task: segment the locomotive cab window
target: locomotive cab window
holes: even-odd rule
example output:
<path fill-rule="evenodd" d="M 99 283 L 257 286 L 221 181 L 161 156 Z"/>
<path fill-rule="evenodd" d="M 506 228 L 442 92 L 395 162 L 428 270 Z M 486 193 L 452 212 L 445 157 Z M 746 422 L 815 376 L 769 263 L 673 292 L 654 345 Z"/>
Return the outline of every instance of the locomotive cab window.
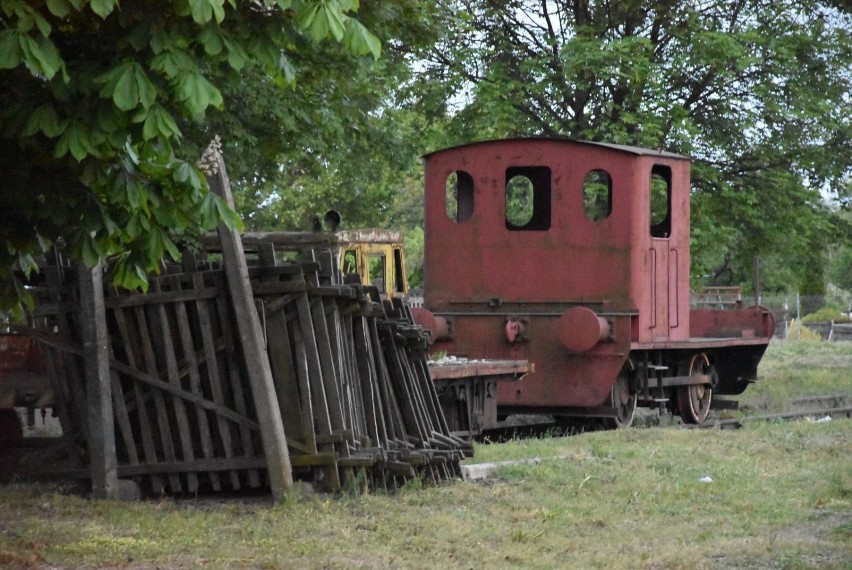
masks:
<path fill-rule="evenodd" d="M 394 291 L 401 294 L 405 294 L 404 282 L 404 276 L 402 256 L 402 252 L 401 248 L 393 248 L 394 264 L 393 268 L 394 272 Z"/>
<path fill-rule="evenodd" d="M 353 249 L 349 249 L 344 251 L 343 258 L 343 263 L 342 272 L 345 274 L 358 274 L 358 269 L 357 250 Z"/>
<path fill-rule="evenodd" d="M 549 167 L 511 167 L 506 170 L 505 202 L 506 210 L 505 226 L 508 230 L 517 231 L 523 231 L 527 230 L 540 231 L 549 230 L 551 223 L 551 172 Z"/>
<path fill-rule="evenodd" d="M 612 210 L 612 184 L 610 175 L 604 170 L 597 169 L 589 172 L 584 179 L 583 193 L 584 201 L 584 209 L 586 217 L 592 221 L 599 221 L 608 218 Z"/>
<path fill-rule="evenodd" d="M 650 183 L 650 232 L 652 237 L 663 238 L 668 238 L 671 234 L 672 221 L 671 186 L 672 176 L 670 167 L 661 165 L 654 165 L 652 169 Z"/>
<path fill-rule="evenodd" d="M 378 288 L 379 293 L 386 293 L 386 277 L 387 272 L 386 265 L 386 257 L 381 254 L 370 254 L 368 258 L 368 267 L 370 283 Z"/>
<path fill-rule="evenodd" d="M 473 213 L 474 201 L 474 185 L 472 176 L 467 172 L 459 170 L 451 173 L 446 180 L 446 212 L 449 219 L 458 222 L 463 222 L 469 219 Z"/>

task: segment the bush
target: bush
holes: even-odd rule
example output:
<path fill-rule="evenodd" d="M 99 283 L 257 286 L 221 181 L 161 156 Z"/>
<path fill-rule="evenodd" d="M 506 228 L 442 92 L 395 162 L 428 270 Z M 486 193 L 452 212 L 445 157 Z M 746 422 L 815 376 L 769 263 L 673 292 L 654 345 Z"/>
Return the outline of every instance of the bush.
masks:
<path fill-rule="evenodd" d="M 819 334 L 808 328 L 794 318 L 790 323 L 787 333 L 787 340 L 816 341 L 820 341 L 823 339 Z"/>
<path fill-rule="evenodd" d="M 852 320 L 837 307 L 824 307 L 803 317 L 802 320 L 803 323 L 826 322 L 830 321 L 841 322 L 852 322 Z"/>

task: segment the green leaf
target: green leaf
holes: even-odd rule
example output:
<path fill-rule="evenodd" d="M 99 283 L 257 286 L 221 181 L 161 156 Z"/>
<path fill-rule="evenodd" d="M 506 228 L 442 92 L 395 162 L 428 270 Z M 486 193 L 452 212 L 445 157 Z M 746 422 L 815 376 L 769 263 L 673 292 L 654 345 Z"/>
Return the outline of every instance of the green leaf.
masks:
<path fill-rule="evenodd" d="M 157 88 L 149 79 L 144 69 L 138 64 L 134 64 L 135 76 L 139 97 L 139 101 L 144 108 L 148 108 L 155 102 L 157 95 Z"/>
<path fill-rule="evenodd" d="M 189 0 L 190 7 L 193 20 L 199 24 L 204 24 L 210 21 L 211 18 L 215 17 L 216 22 L 221 23 L 224 19 L 224 15 L 223 0 Z"/>
<path fill-rule="evenodd" d="M 93 11 L 104 20 L 111 14 L 114 9 L 117 0 L 91 0 L 90 5 Z"/>
<path fill-rule="evenodd" d="M 50 138 L 54 138 L 62 134 L 68 124 L 68 120 L 60 121 L 59 120 L 55 110 L 52 105 L 41 105 L 30 117 L 22 132 L 22 136 L 30 136 L 40 131 Z"/>
<path fill-rule="evenodd" d="M 358 21 L 349 17 L 346 22 L 346 28 L 345 45 L 351 52 L 357 55 L 363 55 L 372 54 L 373 58 L 378 60 L 381 54 L 381 44 L 380 40 Z"/>
<path fill-rule="evenodd" d="M 138 182 L 129 172 L 125 177 L 125 189 L 127 201 L 132 208 L 135 209 L 139 208 L 143 193 L 143 189 Z"/>
<path fill-rule="evenodd" d="M 145 108 L 150 107 L 156 99 L 157 93 L 156 86 L 151 82 L 143 68 L 137 62 L 126 62 L 95 79 L 105 84 L 100 93 L 101 97 L 111 97 L 116 106 L 123 111 L 129 111 L 141 104 Z"/>
<path fill-rule="evenodd" d="M 82 161 L 85 157 L 90 155 L 95 156 L 99 155 L 90 138 L 91 133 L 78 121 L 74 121 L 69 124 L 62 134 L 58 142 L 54 153 L 57 158 L 61 157 L 70 152 L 77 161 Z"/>
<path fill-rule="evenodd" d="M 138 213 L 134 213 L 129 219 L 125 225 L 124 230 L 128 237 L 132 239 L 137 238 L 141 234 L 142 230 L 140 220 L 140 216 Z"/>
<path fill-rule="evenodd" d="M 144 140 L 149 140 L 156 137 L 162 136 L 166 138 L 181 138 L 181 133 L 171 115 L 162 107 L 158 105 L 153 105 L 147 113 L 143 127 L 143 136 Z"/>
<path fill-rule="evenodd" d="M 214 86 L 203 76 L 199 73 L 195 72 L 190 72 L 182 75 L 179 79 L 177 85 L 177 98 L 185 103 L 191 114 L 196 115 L 202 114 L 208 106 L 213 106 L 217 108 L 221 108 L 223 104 L 222 96 L 219 90 Z"/>
<path fill-rule="evenodd" d="M 116 82 L 112 97 L 115 104 L 120 110 L 127 111 L 133 109 L 138 105 L 140 98 L 132 62 L 124 65 L 124 69 Z"/>
<path fill-rule="evenodd" d="M 67 0 L 47 0 L 46 3 L 49 11 L 55 16 L 59 18 L 64 18 L 70 11 L 70 6 Z"/>
<path fill-rule="evenodd" d="M 88 235 L 84 233 L 82 240 L 80 253 L 83 261 L 87 267 L 92 268 L 99 262 L 100 257 L 96 250 L 96 245 L 93 239 Z"/>
<path fill-rule="evenodd" d="M 0 69 L 12 69 L 16 67 L 21 63 L 23 56 L 23 52 L 21 48 L 19 37 L 19 33 L 13 29 L 7 29 L 0 32 Z"/>
<path fill-rule="evenodd" d="M 297 17 L 297 24 L 300 29 L 308 32 L 309 37 L 315 41 L 320 41 L 324 39 L 330 34 L 338 41 L 342 40 L 345 32 L 344 17 L 339 8 L 339 6 L 336 2 L 332 3 L 326 1 L 322 1 L 311 5 L 307 11 L 299 17 Z"/>
<path fill-rule="evenodd" d="M 203 179 L 198 170 L 195 166 L 187 162 L 181 162 L 177 168 L 175 168 L 172 174 L 172 179 L 181 184 L 186 184 L 196 192 L 202 189 L 205 185 Z"/>
<path fill-rule="evenodd" d="M 43 37 L 48 37 L 52 30 L 50 23 L 40 14 L 33 9 L 32 15 L 35 25 L 38 27 L 39 31 Z"/>
<path fill-rule="evenodd" d="M 208 192 L 203 199 L 198 208 L 200 226 L 205 229 L 212 229 L 218 224 L 218 211 L 216 201 L 216 195 L 211 192 Z"/>
<path fill-rule="evenodd" d="M 198 37 L 205 51 L 209 55 L 216 55 L 222 52 L 223 46 L 223 42 L 221 37 L 214 28 L 208 26 L 201 31 Z"/>
<path fill-rule="evenodd" d="M 229 64 L 234 70 L 239 71 L 245 66 L 249 58 L 249 57 L 245 50 L 241 44 L 233 41 L 229 38 L 225 37 L 224 40 L 225 45 L 228 51 L 227 57 Z"/>
<path fill-rule="evenodd" d="M 23 55 L 23 60 L 26 66 L 33 75 L 42 75 L 50 80 L 63 65 L 63 63 L 58 51 L 49 39 L 42 37 L 36 40 L 27 35 L 19 35 L 20 45 Z"/>
<path fill-rule="evenodd" d="M 236 211 L 231 208 L 218 196 L 210 192 L 208 194 L 213 196 L 219 220 L 226 225 L 229 229 L 236 229 L 238 230 L 242 228 L 242 222 Z"/>
<path fill-rule="evenodd" d="M 175 47 L 167 47 L 151 60 L 151 69 L 163 72 L 167 78 L 171 79 L 184 72 L 197 70 L 197 66 L 191 56 L 186 52 Z"/>
<path fill-rule="evenodd" d="M 177 247 L 171 239 L 167 235 L 163 235 L 163 243 L 167 252 L 174 261 L 180 261 L 181 257 L 180 253 Z"/>

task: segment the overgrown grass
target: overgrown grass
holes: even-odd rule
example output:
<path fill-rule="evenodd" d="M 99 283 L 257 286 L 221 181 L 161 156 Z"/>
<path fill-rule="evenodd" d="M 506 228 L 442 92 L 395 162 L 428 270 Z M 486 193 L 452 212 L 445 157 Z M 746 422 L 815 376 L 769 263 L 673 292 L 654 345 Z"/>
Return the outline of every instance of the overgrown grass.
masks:
<path fill-rule="evenodd" d="M 0 567 L 239 568 L 758 568 L 849 568 L 852 564 L 852 419 L 827 422 L 759 423 L 738 431 L 650 429 L 589 433 L 574 437 L 514 441 L 498 445 L 477 445 L 475 462 L 541 456 L 540 464 L 505 466 L 484 483 L 456 482 L 434 488 L 413 483 L 395 495 L 374 494 L 357 497 L 295 496 L 283 504 L 271 506 L 267 499 L 232 501 L 209 498 L 122 503 L 90 501 L 44 486 L 0 486 Z M 809 395 L 850 389 L 836 377 L 848 373 L 849 353 L 833 347 L 772 346 L 761 371 L 766 391 L 775 382 L 780 393 Z M 787 367 L 808 371 L 808 390 L 793 376 L 784 380 Z M 834 381 L 820 375 L 825 368 L 834 370 Z"/>
<path fill-rule="evenodd" d="M 771 411 L 786 411 L 790 400 L 803 397 L 837 395 L 852 401 L 852 342 L 797 341 L 772 341 L 758 369 L 759 381 L 750 387 L 740 396 L 736 398 L 742 406 Z"/>

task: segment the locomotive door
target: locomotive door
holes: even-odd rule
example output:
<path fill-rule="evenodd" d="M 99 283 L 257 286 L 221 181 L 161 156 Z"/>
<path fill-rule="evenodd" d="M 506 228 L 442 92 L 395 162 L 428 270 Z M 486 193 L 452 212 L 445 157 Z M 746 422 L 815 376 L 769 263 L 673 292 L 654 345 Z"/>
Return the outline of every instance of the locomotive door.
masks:
<path fill-rule="evenodd" d="M 668 263 L 667 259 L 668 247 L 664 240 L 653 239 L 649 255 L 649 264 L 651 303 L 651 321 L 650 326 L 654 340 L 667 337 L 668 327 L 668 279 L 664 278 L 667 272 Z"/>
<path fill-rule="evenodd" d="M 656 164 L 652 167 L 649 188 L 649 203 L 651 246 L 648 267 L 651 279 L 650 287 L 651 295 L 651 334 L 656 339 L 668 339 L 672 328 L 678 327 L 678 252 L 672 239 L 673 224 L 672 191 L 672 175 L 671 168 L 664 165 Z"/>
<path fill-rule="evenodd" d="M 678 253 L 676 249 L 670 247 L 669 239 L 652 239 L 652 246 L 649 252 L 649 264 L 651 303 L 651 320 L 650 327 L 654 339 L 668 339 L 672 329 L 678 326 L 677 272 L 678 268 Z"/>

